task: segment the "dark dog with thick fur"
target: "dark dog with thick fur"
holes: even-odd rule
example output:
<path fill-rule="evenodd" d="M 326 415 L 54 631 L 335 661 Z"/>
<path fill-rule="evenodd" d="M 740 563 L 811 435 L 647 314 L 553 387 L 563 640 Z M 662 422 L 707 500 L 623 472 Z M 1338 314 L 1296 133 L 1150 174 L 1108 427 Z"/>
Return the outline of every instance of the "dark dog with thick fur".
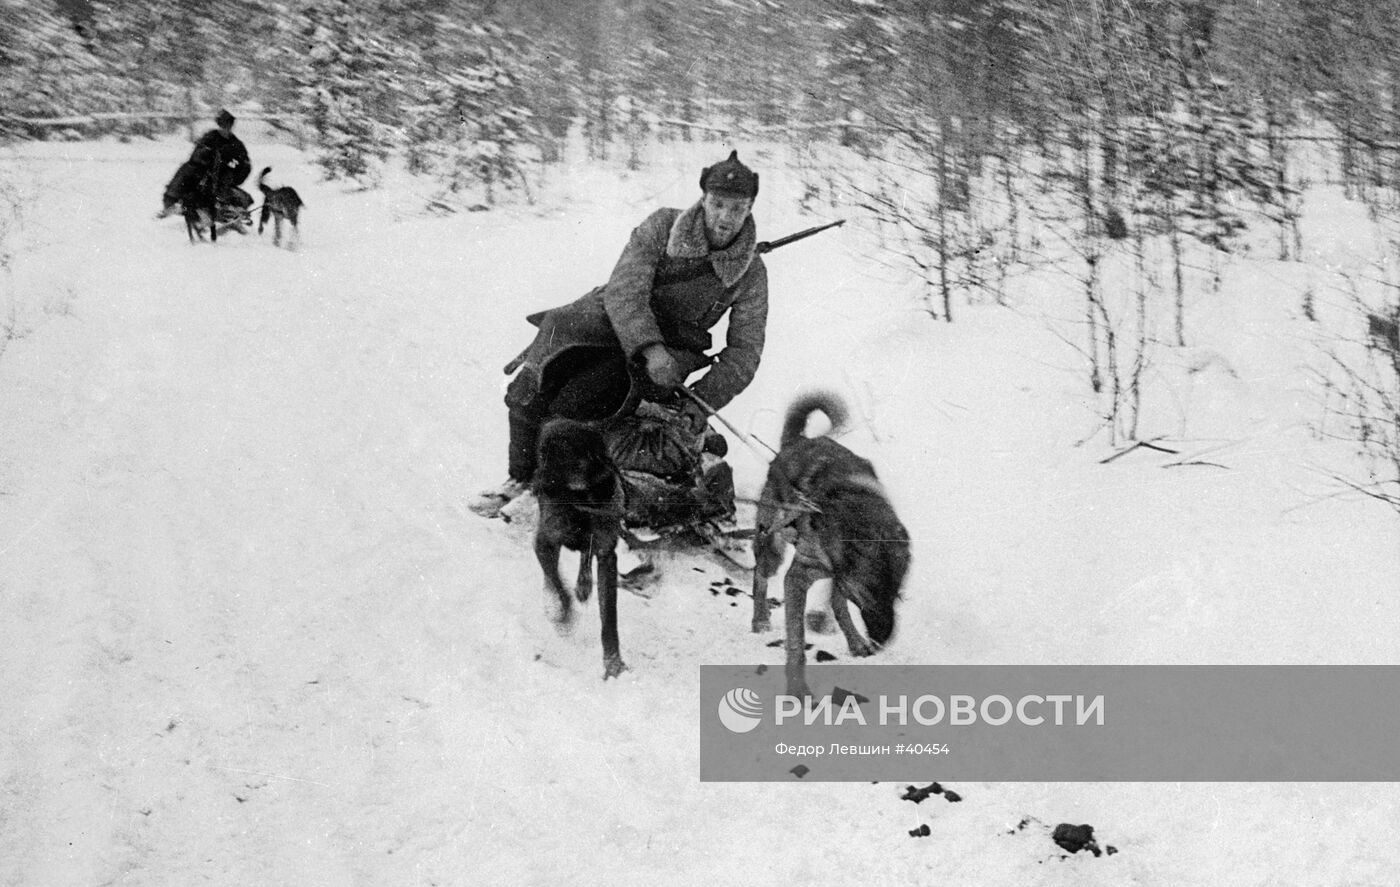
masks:
<path fill-rule="evenodd" d="M 622 481 L 599 431 L 589 424 L 557 417 L 543 426 L 538 443 L 538 459 L 533 486 L 540 507 L 534 545 L 548 592 L 557 597 L 559 608 L 555 620 L 563 626 L 572 619 L 572 604 L 559 573 L 559 559 L 562 547 L 581 553 L 575 594 L 580 603 L 587 600 L 593 589 L 593 562 L 597 564 L 604 679 L 618 676 L 626 667 L 620 654 L 616 611 L 618 576 L 616 547 L 621 533 L 625 502 Z"/>
<path fill-rule="evenodd" d="M 169 216 L 178 205 L 185 221 L 187 233 L 191 243 L 204 239 L 204 229 L 208 228 L 210 240 L 217 242 L 217 196 L 215 175 L 211 169 L 202 169 L 195 164 L 188 162 L 182 165 L 166 187 L 162 197 L 163 208 L 158 217 Z"/>
<path fill-rule="evenodd" d="M 305 205 L 296 191 L 288 186 L 273 188 L 264 183 L 264 178 L 271 170 L 270 166 L 263 169 L 255 182 L 263 197 L 263 203 L 257 232 L 260 236 L 270 216 L 274 222 L 273 246 L 281 246 L 283 219 L 289 223 L 292 230 L 292 246 L 300 243 L 298 222 L 300 210 Z"/>
<path fill-rule="evenodd" d="M 787 409 L 779 453 L 771 464 L 758 507 L 756 533 L 753 544 L 755 559 L 752 630 L 757 633 L 770 629 L 767 583 L 781 565 L 788 544 L 797 549 L 784 581 L 786 672 L 788 694 L 800 697 L 811 695 L 805 680 L 805 608 L 808 589 L 819 579 L 832 579 L 831 606 L 853 656 L 869 656 L 893 637 L 896 620 L 895 606 L 910 563 L 910 538 L 878 483 L 872 464 L 827 436 L 806 438 L 805 427 L 812 413 L 823 412 L 834 429 L 844 423 L 847 414 L 843 402 L 831 392 L 814 392 L 801 396 Z M 847 601 L 858 607 L 871 639 L 862 638 L 848 610 Z"/>

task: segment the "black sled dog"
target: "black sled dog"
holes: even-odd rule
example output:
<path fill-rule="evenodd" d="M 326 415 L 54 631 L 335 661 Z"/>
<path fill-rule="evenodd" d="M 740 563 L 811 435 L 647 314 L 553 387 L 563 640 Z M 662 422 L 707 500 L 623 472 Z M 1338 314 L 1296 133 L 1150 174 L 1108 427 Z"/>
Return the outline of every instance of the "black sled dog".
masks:
<path fill-rule="evenodd" d="M 299 214 L 304 204 L 296 191 L 289 186 L 273 188 L 264 183 L 265 176 L 271 171 L 271 167 L 265 167 L 256 180 L 257 187 L 263 195 L 263 201 L 257 233 L 261 235 L 270 216 L 274 223 L 273 246 L 281 246 L 283 224 L 284 219 L 292 228 L 289 247 L 294 248 L 300 244 L 299 225 Z"/>
<path fill-rule="evenodd" d="M 572 604 L 559 573 L 559 558 L 563 547 L 581 553 L 575 595 L 581 603 L 587 600 L 593 589 L 593 565 L 596 560 L 605 680 L 619 675 L 626 667 L 620 653 L 617 620 L 618 563 L 616 549 L 622 528 L 625 503 L 623 483 L 599 431 L 586 423 L 557 417 L 543 427 L 538 444 L 538 460 L 533 486 L 540 507 L 534 546 L 548 593 L 557 598 L 556 622 L 564 626 L 572 619 Z"/>
<path fill-rule="evenodd" d="M 187 234 L 191 243 L 204 239 L 204 229 L 208 229 L 211 242 L 217 242 L 217 186 L 216 177 L 212 167 L 202 170 L 193 163 L 184 163 L 166 187 L 162 197 L 163 208 L 158 217 L 169 216 L 178 206 L 186 224 Z"/>
<path fill-rule="evenodd" d="M 770 629 L 767 583 L 780 567 L 788 544 L 797 549 L 784 581 L 786 676 L 788 694 L 800 697 L 811 695 L 805 679 L 805 606 L 808 589 L 819 579 L 832 579 L 831 606 L 853 656 L 869 656 L 893 637 L 896 621 L 895 607 L 910 563 L 910 538 L 880 486 L 872 464 L 827 436 L 806 438 L 805 427 L 812 412 L 823 412 L 834 429 L 845 423 L 845 404 L 833 393 L 818 391 L 801 396 L 789 406 L 782 431 L 780 450 L 769 469 L 758 507 L 753 550 L 755 558 L 752 629 L 756 634 Z M 847 602 L 857 605 L 870 636 L 868 641 L 860 634 L 849 613 Z"/>

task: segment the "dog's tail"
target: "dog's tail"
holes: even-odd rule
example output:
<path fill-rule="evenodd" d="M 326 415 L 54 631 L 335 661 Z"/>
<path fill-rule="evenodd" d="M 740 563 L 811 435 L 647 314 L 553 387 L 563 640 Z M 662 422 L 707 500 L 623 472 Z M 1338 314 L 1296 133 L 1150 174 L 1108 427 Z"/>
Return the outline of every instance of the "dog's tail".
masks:
<path fill-rule="evenodd" d="M 816 390 L 799 395 L 788 408 L 785 418 L 781 438 L 781 447 L 787 447 L 793 442 L 805 436 L 806 425 L 812 413 L 821 412 L 826 416 L 833 430 L 845 424 L 848 414 L 844 401 L 832 391 Z"/>
<path fill-rule="evenodd" d="M 271 172 L 272 167 L 268 166 L 261 171 L 256 180 L 256 187 L 260 190 L 268 190 L 268 187 L 264 183 L 264 179 L 267 174 Z"/>

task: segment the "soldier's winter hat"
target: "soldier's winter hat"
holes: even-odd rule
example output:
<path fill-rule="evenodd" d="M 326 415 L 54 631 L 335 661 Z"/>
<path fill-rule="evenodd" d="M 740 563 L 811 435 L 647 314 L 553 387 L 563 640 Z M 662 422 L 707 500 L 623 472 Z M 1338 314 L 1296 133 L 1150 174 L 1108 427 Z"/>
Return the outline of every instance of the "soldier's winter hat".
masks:
<path fill-rule="evenodd" d="M 226 109 L 220 109 L 215 119 L 216 124 L 221 127 L 232 127 L 235 121 L 235 117 Z"/>
<path fill-rule="evenodd" d="M 759 175 L 739 161 L 736 150 L 725 160 L 704 169 L 700 178 L 700 187 L 705 191 L 750 198 L 756 197 L 759 187 Z"/>

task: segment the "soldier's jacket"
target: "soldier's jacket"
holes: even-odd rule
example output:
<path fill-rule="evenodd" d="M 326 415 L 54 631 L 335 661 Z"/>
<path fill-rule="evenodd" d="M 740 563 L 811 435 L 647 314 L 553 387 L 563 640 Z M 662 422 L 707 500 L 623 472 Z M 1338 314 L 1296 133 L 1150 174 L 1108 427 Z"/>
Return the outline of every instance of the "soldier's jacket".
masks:
<path fill-rule="evenodd" d="M 219 129 L 212 129 L 201 136 L 192 150 L 190 161 L 203 172 L 217 157 L 224 168 L 217 171 L 219 189 L 239 186 L 246 180 L 251 170 L 250 160 L 246 147 L 238 137 L 230 133 L 226 135 Z"/>
<path fill-rule="evenodd" d="M 530 372 L 547 388 L 550 363 L 564 351 L 578 347 L 619 347 L 630 360 L 638 360 L 641 351 L 653 343 L 664 342 L 691 372 L 709 364 L 709 371 L 692 386 L 696 394 L 718 410 L 749 385 L 759 364 L 764 343 L 768 304 L 766 268 L 756 252 L 756 229 L 750 216 L 733 243 L 723 250 L 711 251 L 705 236 L 700 203 L 686 210 L 663 208 L 650 215 L 633 232 L 608 281 L 569 304 L 528 317 L 540 330 L 524 357 L 525 372 Z M 724 347 L 713 355 L 710 331 L 728 311 L 730 315 Z"/>

